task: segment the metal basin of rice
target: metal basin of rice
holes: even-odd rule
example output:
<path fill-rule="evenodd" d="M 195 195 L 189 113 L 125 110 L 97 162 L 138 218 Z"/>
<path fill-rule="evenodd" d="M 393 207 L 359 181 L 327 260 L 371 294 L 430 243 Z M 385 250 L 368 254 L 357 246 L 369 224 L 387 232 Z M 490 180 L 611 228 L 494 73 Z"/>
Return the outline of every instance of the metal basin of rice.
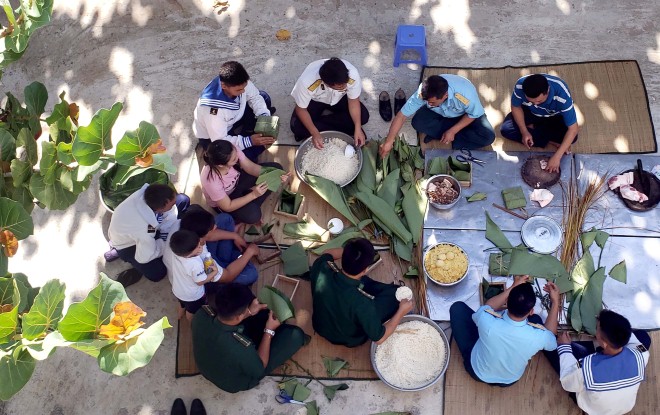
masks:
<path fill-rule="evenodd" d="M 435 208 L 441 210 L 446 210 L 450 209 L 457 204 L 461 197 L 462 193 L 462 188 L 460 184 L 457 179 L 452 176 L 444 174 L 439 174 L 431 177 L 427 180 L 425 187 L 428 197 L 428 186 L 432 183 L 440 182 L 446 179 L 450 181 L 452 185 L 452 188 L 458 192 L 457 197 L 451 203 L 445 204 L 440 203 L 432 201 L 429 197 L 429 204 Z"/>
<path fill-rule="evenodd" d="M 296 151 L 294 162 L 294 166 L 297 176 L 306 183 L 309 184 L 305 178 L 305 172 L 302 171 L 302 160 L 303 156 L 309 149 L 313 147 L 312 136 L 303 141 Z M 325 131 L 320 133 L 323 138 L 338 138 L 354 146 L 354 139 L 348 135 L 344 133 L 336 131 Z M 340 187 L 343 187 L 349 184 L 358 176 L 363 164 L 362 153 L 357 147 L 356 152 L 358 159 L 358 167 L 354 175 L 347 181 L 343 183 L 339 183 Z"/>
<path fill-rule="evenodd" d="M 372 366 L 381 381 L 390 387 L 397 390 L 406 392 L 411 391 L 419 391 L 427 388 L 435 384 L 445 373 L 449 364 L 450 354 L 450 344 L 444 332 L 433 320 L 421 315 L 410 314 L 403 317 L 399 324 L 401 324 L 412 321 L 421 321 L 428 324 L 439 333 L 444 344 L 445 356 L 445 361 L 438 375 L 426 384 L 415 388 L 403 388 L 392 384 L 385 379 L 379 370 L 376 363 L 376 352 L 378 345 L 374 342 L 371 343 L 370 352 L 370 358 Z M 406 351 L 402 351 L 403 354 Z"/>
<path fill-rule="evenodd" d="M 427 279 L 440 286 L 446 287 L 450 287 L 458 284 L 465 279 L 468 273 L 469 267 L 469 258 L 466 252 L 459 246 L 455 244 L 448 242 L 439 242 L 425 248 L 423 252 L 423 265 L 424 273 Z M 448 245 L 457 248 L 464 256 L 467 266 L 464 273 L 458 277 L 455 281 L 449 282 L 442 282 L 436 279 L 431 276 L 432 271 L 431 270 L 430 264 L 428 264 L 429 253 L 434 249 L 441 245 Z"/>

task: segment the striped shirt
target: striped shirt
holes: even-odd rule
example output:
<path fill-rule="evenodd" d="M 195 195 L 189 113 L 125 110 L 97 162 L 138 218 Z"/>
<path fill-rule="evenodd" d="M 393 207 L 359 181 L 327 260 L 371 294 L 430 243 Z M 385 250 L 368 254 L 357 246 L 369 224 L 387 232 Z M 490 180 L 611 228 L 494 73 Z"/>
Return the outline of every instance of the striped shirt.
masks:
<path fill-rule="evenodd" d="M 516 83 L 511 98 L 511 106 L 518 107 L 524 106 L 528 108 L 533 115 L 541 117 L 550 117 L 558 115 L 562 116 L 566 126 L 571 126 L 577 122 L 577 117 L 570 91 L 567 85 L 561 78 L 546 74 L 542 74 L 548 81 L 549 87 L 548 96 L 545 102 L 535 105 L 528 101 L 523 91 L 522 86 L 526 76 L 520 78 Z"/>

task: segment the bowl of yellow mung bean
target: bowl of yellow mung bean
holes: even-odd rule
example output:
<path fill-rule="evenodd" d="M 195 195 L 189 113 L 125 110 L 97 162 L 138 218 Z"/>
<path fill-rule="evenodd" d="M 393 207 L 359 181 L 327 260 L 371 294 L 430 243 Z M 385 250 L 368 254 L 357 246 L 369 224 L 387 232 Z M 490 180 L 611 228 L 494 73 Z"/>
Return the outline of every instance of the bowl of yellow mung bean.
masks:
<path fill-rule="evenodd" d="M 423 255 L 423 266 L 425 275 L 428 279 L 437 284 L 444 287 L 453 286 L 461 282 L 467 276 L 469 263 L 467 255 L 463 249 L 457 245 L 449 242 L 440 242 L 425 248 Z"/>

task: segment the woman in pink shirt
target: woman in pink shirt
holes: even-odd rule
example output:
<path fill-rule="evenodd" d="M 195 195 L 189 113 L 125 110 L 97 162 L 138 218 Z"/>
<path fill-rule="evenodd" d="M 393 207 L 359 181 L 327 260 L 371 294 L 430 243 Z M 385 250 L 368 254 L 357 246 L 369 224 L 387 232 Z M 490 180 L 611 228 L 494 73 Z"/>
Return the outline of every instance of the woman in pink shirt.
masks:
<path fill-rule="evenodd" d="M 206 164 L 202 169 L 201 178 L 202 190 L 208 204 L 217 211 L 229 213 L 237 223 L 255 224 L 261 222 L 261 206 L 270 192 L 267 188 L 266 182 L 256 186 L 256 181 L 261 171 L 262 166 L 282 168 L 280 164 L 271 162 L 267 163 L 257 164 L 249 160 L 242 151 L 226 140 L 216 140 L 211 143 L 205 152 L 203 158 Z M 282 175 L 282 183 L 286 182 L 291 174 Z"/>

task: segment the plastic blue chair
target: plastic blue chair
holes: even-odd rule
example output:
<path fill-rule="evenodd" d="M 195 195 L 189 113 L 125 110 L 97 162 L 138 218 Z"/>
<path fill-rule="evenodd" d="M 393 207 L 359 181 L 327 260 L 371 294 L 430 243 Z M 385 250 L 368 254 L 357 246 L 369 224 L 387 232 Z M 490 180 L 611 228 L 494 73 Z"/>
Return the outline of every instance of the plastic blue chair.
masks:
<path fill-rule="evenodd" d="M 425 32 L 425 27 L 421 25 L 398 25 L 395 41 L 395 46 L 393 67 L 397 67 L 402 63 L 417 63 L 422 65 L 426 65 L 427 61 L 426 41 Z M 410 59 L 408 60 L 402 59 L 403 52 L 411 50 L 415 51 L 419 54 L 419 59 Z"/>

